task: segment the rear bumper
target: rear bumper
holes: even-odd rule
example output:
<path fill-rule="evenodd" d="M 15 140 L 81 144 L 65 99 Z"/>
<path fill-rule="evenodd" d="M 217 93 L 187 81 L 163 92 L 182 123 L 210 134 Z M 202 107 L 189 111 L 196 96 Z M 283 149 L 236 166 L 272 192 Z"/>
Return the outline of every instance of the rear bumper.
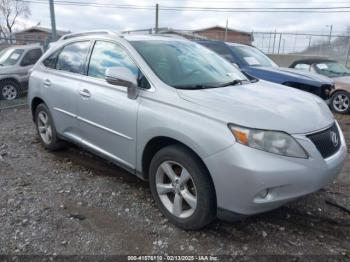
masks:
<path fill-rule="evenodd" d="M 278 207 L 301 196 L 309 194 L 318 190 L 330 184 L 337 176 L 341 171 L 347 156 L 347 151 L 344 138 L 340 130 L 341 144 L 340 149 L 333 155 L 327 159 L 323 159 L 316 147 L 306 136 L 302 135 L 294 136 L 309 154 L 309 159 L 301 159 L 281 156 L 250 148 L 237 143 L 223 151 L 208 157 L 204 160 L 212 176 L 216 191 L 219 214 L 223 213 L 222 211 L 235 213 L 235 217 L 240 217 L 237 215 L 251 215 L 267 211 Z M 262 192 L 266 193 L 267 189 L 267 194 L 265 198 L 258 195 Z"/>

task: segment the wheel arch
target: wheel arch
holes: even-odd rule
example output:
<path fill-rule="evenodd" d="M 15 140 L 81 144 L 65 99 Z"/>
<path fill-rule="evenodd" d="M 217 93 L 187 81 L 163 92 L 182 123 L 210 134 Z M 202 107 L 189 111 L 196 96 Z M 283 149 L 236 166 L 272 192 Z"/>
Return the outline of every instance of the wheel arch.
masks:
<path fill-rule="evenodd" d="M 45 104 L 46 104 L 43 99 L 42 99 L 38 97 L 34 97 L 31 101 L 30 106 L 33 120 L 34 120 L 35 114 L 36 109 L 38 105 L 42 103 Z"/>
<path fill-rule="evenodd" d="M 21 83 L 17 78 L 13 77 L 5 77 L 1 79 L 0 80 L 0 87 L 2 83 L 8 81 L 14 82 L 14 83 L 18 85 L 18 87 L 20 90 L 21 92 L 22 88 L 22 84 Z"/>
<path fill-rule="evenodd" d="M 206 165 L 200 156 L 200 154 L 195 151 L 191 146 L 189 146 L 182 142 L 176 139 L 166 136 L 156 136 L 149 140 L 145 146 L 142 153 L 141 166 L 142 170 L 141 175 L 143 179 L 148 180 L 149 170 L 150 164 L 154 156 L 158 151 L 167 146 L 174 145 L 180 145 L 184 147 L 190 151 L 197 159 L 205 169 L 207 172 L 213 184 L 214 185 L 210 172 Z"/>

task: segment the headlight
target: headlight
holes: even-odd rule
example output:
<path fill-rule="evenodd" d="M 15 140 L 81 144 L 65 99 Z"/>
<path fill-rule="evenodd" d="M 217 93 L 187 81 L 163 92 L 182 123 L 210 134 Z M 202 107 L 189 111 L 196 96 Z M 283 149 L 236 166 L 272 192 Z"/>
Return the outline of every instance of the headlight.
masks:
<path fill-rule="evenodd" d="M 286 133 L 277 131 L 272 131 L 255 129 L 238 126 L 232 125 L 234 124 L 229 124 L 228 126 L 236 139 L 236 141 L 244 145 L 257 149 L 280 155 L 299 158 L 309 158 L 306 152 L 298 142 L 291 136 Z"/>

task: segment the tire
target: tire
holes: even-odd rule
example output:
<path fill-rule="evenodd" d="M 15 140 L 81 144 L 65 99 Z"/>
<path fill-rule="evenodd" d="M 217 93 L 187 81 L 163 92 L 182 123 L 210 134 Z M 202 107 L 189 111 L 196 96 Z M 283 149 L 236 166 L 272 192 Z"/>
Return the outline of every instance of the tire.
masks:
<path fill-rule="evenodd" d="M 60 150 L 66 147 L 66 143 L 58 138 L 55 126 L 52 117 L 48 108 L 45 104 L 41 103 L 36 107 L 35 114 L 35 118 L 34 118 L 37 131 L 41 142 L 44 146 L 44 147 L 50 151 L 55 151 Z"/>
<path fill-rule="evenodd" d="M 212 222 L 216 216 L 216 196 L 214 187 L 210 175 L 197 156 L 193 154 L 190 150 L 183 146 L 179 145 L 174 145 L 163 148 L 156 153 L 151 162 L 149 172 L 149 181 L 152 194 L 161 212 L 174 224 L 181 229 L 190 230 L 194 230 L 202 228 Z M 169 171 L 169 167 L 173 172 Z M 173 179 L 169 178 L 173 175 Z M 167 175 L 172 172 L 172 175 Z"/>
<path fill-rule="evenodd" d="M 18 83 L 12 80 L 4 80 L 0 82 L 0 99 L 7 100 L 13 100 L 19 97 L 20 95 L 20 87 Z"/>
<path fill-rule="evenodd" d="M 330 106 L 332 110 L 333 111 L 337 113 L 344 114 L 348 114 L 350 111 L 350 93 L 349 93 L 345 91 L 337 91 L 332 95 L 331 100 Z"/>

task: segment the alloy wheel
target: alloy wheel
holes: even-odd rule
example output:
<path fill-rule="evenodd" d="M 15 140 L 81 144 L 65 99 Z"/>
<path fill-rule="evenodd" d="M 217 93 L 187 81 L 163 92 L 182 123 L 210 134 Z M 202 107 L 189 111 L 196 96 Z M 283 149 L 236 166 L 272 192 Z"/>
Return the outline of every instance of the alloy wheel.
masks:
<path fill-rule="evenodd" d="M 334 97 L 333 102 L 333 107 L 339 112 L 344 112 L 348 110 L 350 104 L 349 97 L 347 95 L 343 94 L 338 94 Z"/>
<path fill-rule="evenodd" d="M 40 111 L 38 115 L 37 124 L 40 136 L 45 144 L 50 144 L 52 141 L 52 128 L 49 122 L 49 118 L 47 113 L 43 111 Z"/>
<path fill-rule="evenodd" d="M 193 178 L 189 172 L 180 164 L 173 161 L 164 161 L 159 167 L 156 174 L 156 188 L 159 198 L 166 209 L 173 215 L 180 218 L 186 218 L 191 216 L 194 212 L 196 208 L 197 204 L 197 193 Z"/>
<path fill-rule="evenodd" d="M 1 91 L 2 95 L 2 97 L 6 100 L 12 100 L 16 98 L 17 96 L 17 90 L 15 86 L 8 84 L 4 86 L 3 86 Z"/>

